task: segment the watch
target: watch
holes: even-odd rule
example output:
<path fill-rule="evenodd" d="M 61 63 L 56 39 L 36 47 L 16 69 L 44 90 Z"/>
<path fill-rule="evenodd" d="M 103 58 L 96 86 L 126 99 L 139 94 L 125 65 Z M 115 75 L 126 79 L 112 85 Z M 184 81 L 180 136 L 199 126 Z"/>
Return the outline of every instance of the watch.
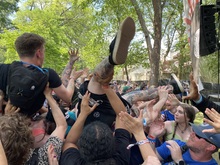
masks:
<path fill-rule="evenodd" d="M 184 160 L 180 160 L 177 164 L 178 165 L 186 165 L 185 161 Z"/>

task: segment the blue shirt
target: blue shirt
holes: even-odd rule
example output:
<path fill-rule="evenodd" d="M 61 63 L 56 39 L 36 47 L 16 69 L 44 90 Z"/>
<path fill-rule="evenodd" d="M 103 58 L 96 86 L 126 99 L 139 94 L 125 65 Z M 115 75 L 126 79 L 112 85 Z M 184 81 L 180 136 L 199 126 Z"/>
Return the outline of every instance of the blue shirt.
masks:
<path fill-rule="evenodd" d="M 210 161 L 206 162 L 201 162 L 193 160 L 191 157 L 189 150 L 188 150 L 182 155 L 183 157 L 184 162 L 185 160 L 186 165 L 218 165 L 216 161 L 212 158 Z M 165 141 L 161 146 L 156 148 L 158 153 L 163 159 L 164 160 L 165 160 L 171 155 L 170 150 L 166 147 L 167 143 Z M 180 146 L 184 146 L 185 144 L 186 143 L 179 140 L 175 140 L 178 144 Z M 171 161 L 173 162 L 161 163 L 164 165 L 175 165 L 175 162 Z"/>
<path fill-rule="evenodd" d="M 165 111 L 161 111 L 161 115 L 166 119 L 163 121 L 174 121 L 175 120 L 174 115 L 175 114 L 173 114 L 168 110 L 163 110 Z"/>

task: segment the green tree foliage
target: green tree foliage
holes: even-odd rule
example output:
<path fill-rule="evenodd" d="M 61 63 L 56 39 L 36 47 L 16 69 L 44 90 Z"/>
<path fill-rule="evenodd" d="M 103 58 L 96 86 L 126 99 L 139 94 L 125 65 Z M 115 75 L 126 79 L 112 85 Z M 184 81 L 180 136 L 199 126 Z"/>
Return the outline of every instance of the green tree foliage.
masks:
<path fill-rule="evenodd" d="M 80 3 L 78 3 L 74 0 L 70 1 L 58 0 L 41 0 L 35 1 L 31 0 L 27 0 L 16 14 L 16 16 L 13 22 L 16 28 L 17 29 L 11 30 L 5 30 L 4 34 L 1 35 L 1 38 L 4 48 L 8 48 L 7 49 L 4 55 L 6 59 L 5 62 L 8 63 L 18 58 L 14 48 L 14 42 L 17 37 L 21 34 L 25 32 L 31 32 L 36 33 L 44 37 L 47 41 L 46 46 L 46 57 L 45 66 L 53 68 L 59 72 L 63 69 L 66 64 L 68 60 L 68 53 L 67 53 L 70 48 L 80 48 L 84 46 L 90 38 L 90 28 L 93 26 L 91 21 L 92 19 L 91 15 L 91 11 L 87 8 L 83 9 L 80 7 Z"/>
<path fill-rule="evenodd" d="M 185 79 L 191 67 L 185 67 L 188 69 L 182 69 L 190 59 L 189 52 L 189 46 L 185 32 L 185 26 L 183 22 L 183 6 L 182 1 L 174 0 L 129 0 L 63 0 L 24 0 L 19 7 L 19 11 L 15 12 L 12 17 L 13 29 L 6 26 L 4 31 L 0 36 L 0 62 L 9 63 L 14 60 L 19 60 L 14 47 L 14 41 L 19 35 L 25 32 L 32 32 L 42 35 L 46 40 L 46 56 L 44 66 L 53 68 L 60 73 L 68 61 L 68 50 L 72 48 L 79 48 L 80 58 L 76 66 L 81 69 L 87 67 L 92 69 L 104 58 L 109 54 L 109 44 L 115 36 L 119 26 L 123 19 L 130 15 L 136 21 L 136 34 L 129 49 L 128 57 L 125 64 L 116 67 L 116 72 L 122 72 L 126 67 L 128 71 L 141 66 L 145 68 L 151 68 L 151 72 L 152 84 L 157 85 L 158 79 L 161 77 L 163 61 L 171 52 L 179 52 L 178 61 L 178 66 L 171 64 L 172 71 L 181 78 Z M 16 8 L 9 8 L 7 13 L 13 13 Z M 3 15 L 4 19 L 9 18 L 8 15 Z M 17 0 L 6 2 L 19 2 Z"/>
<path fill-rule="evenodd" d="M 11 28 L 12 26 L 10 16 L 12 17 L 12 14 L 18 10 L 17 4 L 19 0 L 1 0 L 0 3 L 0 31 L 2 31 L 4 27 L 5 28 Z"/>

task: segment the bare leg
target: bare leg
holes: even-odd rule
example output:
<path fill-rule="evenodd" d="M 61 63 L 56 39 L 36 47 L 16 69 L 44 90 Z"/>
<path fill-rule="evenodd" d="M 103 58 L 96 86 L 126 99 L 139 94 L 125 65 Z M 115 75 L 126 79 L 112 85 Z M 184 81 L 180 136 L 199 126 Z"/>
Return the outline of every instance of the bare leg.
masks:
<path fill-rule="evenodd" d="M 109 85 L 109 82 L 112 80 L 114 72 L 114 65 L 117 65 L 125 63 L 128 52 L 128 48 L 132 39 L 133 39 L 135 32 L 135 24 L 132 18 L 128 17 L 122 22 L 122 23 L 119 28 L 118 32 L 115 38 L 110 45 L 110 55 L 103 60 L 95 69 L 94 74 L 92 78 L 89 83 L 88 88 L 90 92 L 97 94 L 104 94 L 104 92 L 101 87 L 101 85 Z"/>
<path fill-rule="evenodd" d="M 89 83 L 88 88 L 90 92 L 98 94 L 104 94 L 104 92 L 101 87 L 101 85 L 108 85 L 111 80 L 112 80 L 114 72 L 114 65 L 110 64 L 109 61 L 109 57 L 106 57 L 95 69 L 94 74 L 92 78 Z"/>

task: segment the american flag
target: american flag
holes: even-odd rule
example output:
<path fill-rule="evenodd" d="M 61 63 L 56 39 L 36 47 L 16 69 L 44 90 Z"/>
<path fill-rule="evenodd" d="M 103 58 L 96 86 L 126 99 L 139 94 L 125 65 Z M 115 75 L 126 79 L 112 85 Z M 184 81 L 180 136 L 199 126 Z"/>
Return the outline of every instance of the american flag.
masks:
<path fill-rule="evenodd" d="M 193 71 L 194 80 L 198 83 L 199 91 L 203 89 L 203 85 L 201 83 L 199 75 L 199 50 L 200 42 L 199 44 L 200 38 L 200 15 L 200 0 L 183 0 L 184 10 L 184 20 L 186 24 L 186 28 L 188 36 L 188 40 L 190 44 L 190 53 Z"/>
<path fill-rule="evenodd" d="M 184 21 L 186 24 L 186 28 L 189 39 L 189 43 L 190 41 L 190 31 L 192 19 L 195 9 L 196 5 L 201 2 L 199 1 L 201 0 L 183 0 L 184 10 Z"/>

